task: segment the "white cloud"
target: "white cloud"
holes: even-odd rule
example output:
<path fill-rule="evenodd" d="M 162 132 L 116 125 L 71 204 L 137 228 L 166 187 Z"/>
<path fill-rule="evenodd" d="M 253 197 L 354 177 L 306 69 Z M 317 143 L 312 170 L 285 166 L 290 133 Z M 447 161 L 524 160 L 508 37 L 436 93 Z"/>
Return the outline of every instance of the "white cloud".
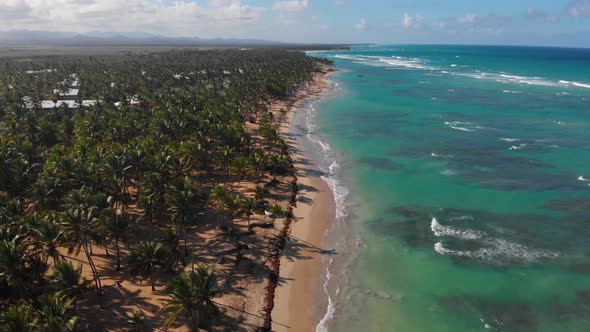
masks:
<path fill-rule="evenodd" d="M 461 24 L 473 24 L 478 20 L 479 16 L 475 14 L 468 13 L 463 16 L 457 18 L 457 22 Z"/>
<path fill-rule="evenodd" d="M 462 16 L 440 20 L 432 24 L 432 26 L 440 30 L 446 30 L 448 33 L 455 34 L 463 32 L 482 32 L 488 34 L 496 34 L 503 33 L 508 25 L 513 22 L 511 17 L 492 15 L 479 15 L 471 13 L 468 13 Z"/>
<path fill-rule="evenodd" d="M 94 30 L 111 31 L 142 31 L 172 35 L 213 37 L 223 35 L 236 35 L 236 27 L 256 21 L 264 12 L 266 8 L 254 6 L 243 5 L 241 0 L 208 0 L 207 4 L 202 6 L 192 1 L 187 0 L 148 2 L 141 0 L 0 0 L 0 17 L 2 21 L 2 30 L 17 29 L 85 32 Z"/>
<path fill-rule="evenodd" d="M 405 12 L 402 21 L 402 25 L 406 28 L 411 28 L 420 27 L 424 21 L 424 17 L 420 15 L 417 15 L 413 16 Z"/>
<path fill-rule="evenodd" d="M 367 29 L 368 25 L 366 19 L 363 17 L 359 19 L 359 22 L 354 25 L 354 28 L 359 31 L 363 31 Z"/>
<path fill-rule="evenodd" d="M 569 16 L 576 17 L 581 17 L 590 15 L 590 0 L 576 0 L 570 2 L 567 7 L 567 12 Z"/>
<path fill-rule="evenodd" d="M 291 0 L 287 1 L 283 1 L 275 2 L 272 7 L 273 9 L 274 10 L 282 12 L 288 12 L 292 13 L 299 12 L 303 11 L 307 9 L 309 5 L 309 0 Z"/>
<path fill-rule="evenodd" d="M 543 21 L 549 23 L 558 23 L 560 20 L 559 16 L 550 14 L 542 11 L 540 11 L 534 8 L 528 8 L 526 17 L 533 20 Z"/>

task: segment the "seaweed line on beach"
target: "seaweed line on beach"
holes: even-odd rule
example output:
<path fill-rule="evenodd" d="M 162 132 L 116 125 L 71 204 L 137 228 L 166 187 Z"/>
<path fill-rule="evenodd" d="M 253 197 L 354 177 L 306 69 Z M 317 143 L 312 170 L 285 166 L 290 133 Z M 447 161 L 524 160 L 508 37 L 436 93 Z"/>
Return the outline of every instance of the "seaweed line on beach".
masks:
<path fill-rule="evenodd" d="M 293 210 L 296 206 L 297 193 L 298 193 L 297 177 L 295 174 L 295 169 L 293 161 L 290 155 L 288 156 L 290 173 L 292 177 L 291 184 L 291 191 L 290 202 L 286 212 L 286 217 L 284 221 L 282 229 L 278 236 L 271 241 L 271 250 L 269 259 L 270 265 L 269 282 L 266 288 L 265 304 L 262 315 L 263 317 L 263 325 L 257 330 L 261 332 L 270 332 L 272 329 L 272 319 L 271 314 L 274 308 L 275 296 L 277 286 L 278 286 L 280 274 L 280 261 L 281 253 L 285 247 L 290 233 L 293 215 Z"/>

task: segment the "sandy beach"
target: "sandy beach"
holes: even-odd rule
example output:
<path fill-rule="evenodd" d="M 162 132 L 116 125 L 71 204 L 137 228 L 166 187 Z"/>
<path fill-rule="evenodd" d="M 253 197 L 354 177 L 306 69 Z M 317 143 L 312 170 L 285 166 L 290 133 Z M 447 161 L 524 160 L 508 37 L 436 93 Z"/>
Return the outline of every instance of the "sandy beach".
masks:
<path fill-rule="evenodd" d="M 309 98 L 313 98 L 329 91 L 326 74 L 317 74 L 303 91 L 305 95 L 293 104 L 289 113 L 289 119 L 282 129 L 283 134 L 287 137 L 292 149 L 292 157 L 295 167 L 299 192 L 296 206 L 293 212 L 294 220 L 291 226 L 290 234 L 281 261 L 280 280 L 275 296 L 275 308 L 272 313 L 273 331 L 313 331 L 321 319 L 327 305 L 327 300 L 323 293 L 322 287 L 324 270 L 323 258 L 331 254 L 329 249 L 323 247 L 323 240 L 327 228 L 334 219 L 335 209 L 333 195 L 327 183 L 321 179 L 318 167 L 302 150 L 301 140 L 305 139 L 301 133 L 301 129 L 293 125 L 293 119 L 304 102 Z"/>

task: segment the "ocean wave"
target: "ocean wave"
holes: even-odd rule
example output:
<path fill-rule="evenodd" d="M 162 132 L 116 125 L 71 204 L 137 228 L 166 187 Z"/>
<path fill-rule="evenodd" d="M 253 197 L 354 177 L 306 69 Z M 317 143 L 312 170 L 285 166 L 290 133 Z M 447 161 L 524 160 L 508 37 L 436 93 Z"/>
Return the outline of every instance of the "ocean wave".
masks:
<path fill-rule="evenodd" d="M 584 176 L 580 176 L 579 175 L 578 180 L 581 181 L 585 182 L 590 181 L 590 179 L 584 177 Z"/>
<path fill-rule="evenodd" d="M 467 240 L 474 240 L 479 239 L 484 235 L 480 232 L 468 229 L 466 230 L 450 226 L 441 225 L 436 218 L 432 218 L 431 225 L 431 229 L 435 236 L 440 237 L 452 237 Z"/>
<path fill-rule="evenodd" d="M 501 238 L 492 237 L 485 232 L 468 229 L 461 229 L 456 227 L 440 224 L 434 216 L 431 222 L 431 229 L 436 237 L 446 237 L 464 240 L 477 240 L 481 243 L 482 247 L 474 250 L 456 250 L 445 247 L 443 241 L 436 242 L 433 250 L 442 255 L 450 255 L 470 258 L 494 264 L 503 264 L 509 262 L 534 263 L 546 259 L 556 258 L 560 253 L 549 250 L 531 248 L 527 246 Z M 454 219 L 457 221 L 474 220 L 472 219 Z M 460 218 L 469 217 L 465 216 Z"/>
<path fill-rule="evenodd" d="M 350 60 L 356 63 L 361 64 L 372 66 L 381 67 L 394 67 L 406 69 L 431 70 L 437 70 L 438 68 L 429 66 L 425 64 L 425 60 L 418 58 L 407 58 L 398 56 L 386 57 L 363 55 L 356 55 L 338 54 L 333 57 L 339 59 Z"/>
<path fill-rule="evenodd" d="M 500 138 L 499 140 L 507 142 L 513 142 L 520 141 L 520 139 L 516 138 Z"/>
<path fill-rule="evenodd" d="M 431 152 L 431 157 L 436 158 L 454 158 L 454 155 L 450 155 L 438 154 L 433 152 L 432 154 Z"/>
<path fill-rule="evenodd" d="M 455 171 L 447 169 L 446 169 L 442 171 L 441 170 L 440 174 L 446 176 L 455 176 L 457 173 Z"/>
<path fill-rule="evenodd" d="M 395 67 L 399 67 L 413 69 L 431 70 L 435 70 L 436 68 L 425 65 L 422 60 L 415 58 L 412 59 L 397 57 L 393 58 L 382 58 L 378 60 L 383 62 Z"/>
<path fill-rule="evenodd" d="M 575 86 L 585 88 L 589 88 L 590 90 L 590 84 L 575 82 L 570 83 Z"/>
<path fill-rule="evenodd" d="M 468 122 L 463 122 L 455 121 L 453 122 L 445 122 L 446 125 L 455 130 L 463 131 L 468 132 L 472 132 L 475 130 L 467 128 L 466 129 L 465 125 L 472 125 L 472 124 Z"/>
<path fill-rule="evenodd" d="M 330 320 L 334 318 L 335 309 L 335 305 L 329 293 L 328 288 L 329 282 L 331 279 L 331 274 L 329 268 L 327 268 L 326 278 L 323 284 L 323 289 L 328 298 L 328 305 L 326 310 L 326 314 L 322 318 L 316 327 L 315 332 L 328 332 L 328 328 L 327 325 Z M 328 266 L 330 266 L 333 262 L 333 257 L 331 257 Z M 337 289 L 337 294 L 340 289 Z"/>
<path fill-rule="evenodd" d="M 434 246 L 434 250 L 441 255 L 450 256 L 456 256 L 474 259 L 496 265 L 501 265 L 509 262 L 528 263 L 535 263 L 544 260 L 553 259 L 559 256 L 559 253 L 554 251 L 541 249 L 533 249 L 523 245 L 502 239 L 497 238 L 485 241 L 486 247 L 475 250 L 467 250 L 463 251 L 450 249 L 444 246 L 443 241 L 437 242 Z"/>
<path fill-rule="evenodd" d="M 306 136 L 309 141 L 316 144 L 320 147 L 322 152 L 321 156 L 323 159 L 320 165 L 325 164 L 329 164 L 328 168 L 320 167 L 321 171 L 326 175 L 320 176 L 328 185 L 333 194 L 335 205 L 335 218 L 336 222 L 342 222 L 348 216 L 347 199 L 349 195 L 349 190 L 338 180 L 338 171 L 341 167 L 337 160 L 337 156 L 328 143 L 322 140 L 320 136 L 316 134 L 317 125 L 316 120 L 317 111 L 311 103 L 307 109 L 306 120 L 307 133 Z M 329 291 L 329 284 L 332 278 L 332 274 L 330 268 L 333 262 L 332 256 L 326 266 L 326 272 L 323 289 L 328 299 L 328 304 L 325 314 L 316 327 L 315 332 L 328 332 L 328 322 L 333 319 L 335 311 L 335 303 Z M 336 294 L 340 291 L 338 287 Z"/>
<path fill-rule="evenodd" d="M 526 147 L 528 145 L 523 143 L 524 144 L 517 145 L 519 146 L 514 145 L 510 147 L 509 146 L 509 150 L 520 150 Z"/>
<path fill-rule="evenodd" d="M 569 87 L 590 88 L 590 84 L 586 83 L 563 80 L 555 81 L 541 77 L 531 76 L 523 76 L 508 74 L 503 72 L 499 74 L 497 73 L 482 72 L 476 70 L 475 73 L 458 73 L 460 72 L 453 73 L 453 75 L 460 76 L 469 77 L 482 80 L 494 80 L 499 83 L 511 84 L 528 85 L 551 87 Z M 504 90 L 505 93 L 517 93 L 519 92 L 508 90 Z"/>

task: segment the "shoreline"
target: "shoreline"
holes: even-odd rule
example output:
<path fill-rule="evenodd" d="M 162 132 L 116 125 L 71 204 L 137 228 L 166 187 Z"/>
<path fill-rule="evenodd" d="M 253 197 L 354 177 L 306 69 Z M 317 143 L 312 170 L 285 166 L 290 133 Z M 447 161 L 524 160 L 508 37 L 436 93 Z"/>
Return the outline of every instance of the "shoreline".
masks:
<path fill-rule="evenodd" d="M 281 132 L 291 147 L 291 153 L 298 189 L 296 204 L 293 209 L 292 220 L 288 234 L 288 238 L 281 256 L 279 278 L 274 297 L 274 306 L 272 313 L 273 331 L 314 331 L 329 304 L 323 288 L 325 268 L 323 258 L 333 252 L 323 248 L 326 233 L 336 216 L 336 205 L 331 188 L 321 177 L 319 166 L 307 155 L 302 142 L 305 138 L 302 128 L 298 127 L 294 121 L 296 116 L 303 111 L 302 106 L 311 99 L 320 97 L 330 91 L 328 77 L 333 71 L 315 74 L 312 80 L 301 90 L 293 103 L 289 105 L 287 121 L 281 128 Z"/>

